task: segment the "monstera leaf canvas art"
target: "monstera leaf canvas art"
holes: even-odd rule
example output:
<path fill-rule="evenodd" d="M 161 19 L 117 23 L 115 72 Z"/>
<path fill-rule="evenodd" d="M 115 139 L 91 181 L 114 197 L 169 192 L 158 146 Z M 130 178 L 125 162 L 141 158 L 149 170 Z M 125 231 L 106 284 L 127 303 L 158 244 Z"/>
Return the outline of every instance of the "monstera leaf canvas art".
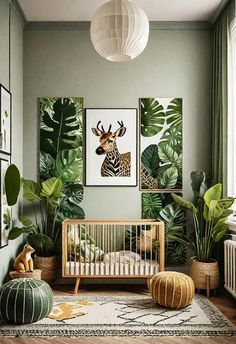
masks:
<path fill-rule="evenodd" d="M 140 176 L 140 190 L 160 190 L 165 191 L 182 190 L 182 161 L 183 157 L 182 130 L 183 115 L 182 106 L 183 101 L 182 98 L 140 98 L 140 112 L 141 138 L 140 143 L 141 147 Z"/>
<path fill-rule="evenodd" d="M 60 178 L 63 184 L 62 190 L 63 194 L 58 212 L 58 218 L 62 221 L 66 218 L 84 218 L 84 210 L 79 206 L 83 198 L 83 189 L 82 184 L 83 172 L 83 162 L 82 158 L 83 154 L 83 98 L 76 97 L 72 98 L 64 98 L 48 97 L 46 98 L 40 98 L 40 150 L 39 165 L 40 179 L 45 180 L 54 177 Z"/>
<path fill-rule="evenodd" d="M 185 213 L 182 208 L 178 207 L 174 201 L 170 193 L 158 193 L 152 192 L 148 193 L 144 192 L 142 195 L 142 218 L 147 219 L 159 219 L 164 222 L 165 228 L 165 249 L 166 263 L 170 265 L 177 264 L 181 264 L 185 263 L 186 259 L 186 245 L 185 222 Z"/>

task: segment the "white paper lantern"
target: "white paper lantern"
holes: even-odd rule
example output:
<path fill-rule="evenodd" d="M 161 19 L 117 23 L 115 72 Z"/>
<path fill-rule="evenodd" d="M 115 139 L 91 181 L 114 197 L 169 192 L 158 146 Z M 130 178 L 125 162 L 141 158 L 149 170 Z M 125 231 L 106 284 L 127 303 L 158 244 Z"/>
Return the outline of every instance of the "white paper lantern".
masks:
<path fill-rule="evenodd" d="M 91 40 L 95 49 L 100 55 L 109 60 L 118 62 L 131 60 L 138 56 L 145 48 L 148 41 L 149 31 L 149 21 L 144 11 L 129 0 L 111 0 L 102 5 L 95 13 L 91 23 L 90 32 Z"/>

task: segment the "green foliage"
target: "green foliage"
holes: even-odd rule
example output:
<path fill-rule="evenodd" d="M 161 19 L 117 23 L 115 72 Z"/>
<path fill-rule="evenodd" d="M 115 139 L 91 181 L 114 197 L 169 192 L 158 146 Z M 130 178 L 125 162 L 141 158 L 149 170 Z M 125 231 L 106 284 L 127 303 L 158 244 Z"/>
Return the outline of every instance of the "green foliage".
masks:
<path fill-rule="evenodd" d="M 40 200 L 40 196 L 42 188 L 40 184 L 34 181 L 26 179 L 22 179 L 23 183 L 23 197 L 28 201 L 33 201 Z"/>
<path fill-rule="evenodd" d="M 81 180 L 82 176 L 82 153 L 81 149 L 77 148 L 79 149 L 75 149 L 59 151 L 56 158 L 55 165 L 55 169 L 53 172 L 55 176 L 60 178 L 64 182 L 68 182 L 76 180 Z"/>
<path fill-rule="evenodd" d="M 58 202 L 50 201 L 51 208 L 55 207 L 53 211 L 49 209 L 50 218 L 45 222 L 49 223 L 51 230 L 51 235 L 57 243 L 60 242 L 61 224 L 65 219 L 75 218 L 77 219 L 86 217 L 80 205 L 83 198 L 83 188 L 81 184 L 82 178 L 82 148 L 83 144 L 82 119 L 83 109 L 82 98 L 42 98 L 40 102 L 41 123 L 40 128 L 40 177 L 42 181 L 53 177 L 61 180 L 61 186 L 58 191 L 62 194 L 58 198 Z"/>
<path fill-rule="evenodd" d="M 154 144 L 153 145 L 149 145 L 142 153 L 141 157 L 141 161 L 149 173 L 151 177 L 156 178 L 157 176 L 157 172 L 159 167 L 160 161 L 158 153 L 158 146 Z"/>
<path fill-rule="evenodd" d="M 82 99 L 81 101 L 81 105 L 78 113 L 78 107 L 76 107 L 75 102 L 72 98 L 59 98 L 51 103 L 49 107 L 45 107 L 45 105 L 41 100 L 40 109 L 41 114 L 40 147 L 41 152 L 49 153 L 54 159 L 59 151 L 71 149 L 75 142 L 76 142 L 78 131 L 81 130 L 81 125 L 80 118 L 82 114 Z"/>
<path fill-rule="evenodd" d="M 166 170 L 165 170 L 161 178 L 160 183 L 160 184 L 162 187 L 163 188 L 169 189 L 174 188 L 177 183 L 178 177 L 178 171 L 176 167 L 170 167 Z"/>
<path fill-rule="evenodd" d="M 160 195 L 156 193 L 143 193 L 142 196 L 142 217 L 145 218 L 157 219 L 160 211 L 162 208 L 162 202 L 160 198 Z"/>
<path fill-rule="evenodd" d="M 168 264 L 179 263 L 185 262 L 186 256 L 186 251 L 185 220 L 185 214 L 183 210 L 179 207 L 174 204 L 172 199 L 169 194 L 157 193 L 142 193 L 142 217 L 144 218 L 159 219 L 163 221 L 165 226 L 165 245 L 166 259 Z M 173 255 L 173 247 L 178 248 L 178 252 L 181 254 L 177 258 L 177 254 Z"/>
<path fill-rule="evenodd" d="M 141 161 L 143 166 L 147 172 L 149 176 L 142 177 L 142 189 L 149 188 L 147 178 L 149 177 L 150 184 L 153 185 L 152 180 L 154 177 L 155 183 L 159 189 L 182 189 L 182 123 L 182 99 L 176 98 L 171 100 L 167 107 L 166 112 L 157 99 L 151 98 L 145 98 L 141 100 L 141 132 L 142 136 L 151 137 L 155 137 L 150 140 L 151 144 L 144 149 L 141 156 Z"/>
<path fill-rule="evenodd" d="M 191 172 L 192 186 L 194 194 L 194 201 L 195 205 L 191 202 L 173 194 L 172 195 L 176 203 L 183 208 L 190 210 L 193 218 L 194 226 L 194 234 L 193 238 L 190 242 L 196 253 L 196 259 L 203 262 L 207 262 L 210 260 L 215 243 L 222 239 L 226 232 L 227 228 L 226 220 L 228 215 L 233 212 L 229 208 L 234 204 L 234 198 L 221 199 L 222 193 L 222 185 L 218 184 L 214 185 L 208 189 L 205 180 L 205 173 L 201 171 Z"/>
<path fill-rule="evenodd" d="M 55 159 L 49 154 L 45 152 L 41 151 L 40 154 L 40 162 L 39 160 L 40 166 L 39 164 L 40 171 L 40 175 L 42 179 L 48 179 L 54 176 L 55 164 Z"/>
<path fill-rule="evenodd" d="M 13 164 L 11 164 L 7 169 L 5 176 L 5 186 L 7 201 L 8 206 L 11 206 L 16 205 L 20 190 L 20 173 L 17 167 Z"/>
<path fill-rule="evenodd" d="M 37 256 L 44 257 L 49 257 L 53 255 L 54 253 L 54 243 L 52 239 L 46 235 L 44 234 L 39 234 L 35 235 L 31 233 L 27 236 L 27 242 L 34 248 L 36 253 L 37 253 Z"/>
<path fill-rule="evenodd" d="M 163 107 L 158 101 L 157 99 L 153 98 L 144 98 L 142 99 L 141 100 L 141 135 L 147 137 L 151 137 L 159 133 L 163 128 L 165 121 L 165 115 Z"/>

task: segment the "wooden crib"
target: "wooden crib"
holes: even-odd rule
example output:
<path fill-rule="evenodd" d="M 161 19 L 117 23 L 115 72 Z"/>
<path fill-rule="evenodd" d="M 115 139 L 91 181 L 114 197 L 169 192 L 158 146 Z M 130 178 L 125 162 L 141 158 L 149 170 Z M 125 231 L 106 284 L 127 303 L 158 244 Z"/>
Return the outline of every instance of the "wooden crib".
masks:
<path fill-rule="evenodd" d="M 80 280 L 84 278 L 145 278 L 149 287 L 151 277 L 158 272 L 164 270 L 164 223 L 150 220 L 120 220 L 116 221 L 72 220 L 67 220 L 63 222 L 62 243 L 62 277 L 67 278 L 76 278 L 75 293 L 78 292 Z"/>

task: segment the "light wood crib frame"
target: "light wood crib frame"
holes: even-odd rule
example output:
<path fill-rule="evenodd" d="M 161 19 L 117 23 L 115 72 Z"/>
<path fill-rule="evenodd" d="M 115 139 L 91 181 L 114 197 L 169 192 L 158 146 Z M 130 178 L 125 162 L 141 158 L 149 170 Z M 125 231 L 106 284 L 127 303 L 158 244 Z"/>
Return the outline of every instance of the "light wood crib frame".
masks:
<path fill-rule="evenodd" d="M 150 287 L 150 280 L 154 274 L 164 270 L 164 223 L 159 220 L 137 220 L 100 221 L 96 220 L 67 220 L 63 222 L 62 237 L 62 277 L 67 278 L 76 278 L 76 282 L 74 292 L 77 293 L 81 279 L 88 278 L 126 278 L 135 279 L 142 278 L 146 279 L 148 287 Z"/>

